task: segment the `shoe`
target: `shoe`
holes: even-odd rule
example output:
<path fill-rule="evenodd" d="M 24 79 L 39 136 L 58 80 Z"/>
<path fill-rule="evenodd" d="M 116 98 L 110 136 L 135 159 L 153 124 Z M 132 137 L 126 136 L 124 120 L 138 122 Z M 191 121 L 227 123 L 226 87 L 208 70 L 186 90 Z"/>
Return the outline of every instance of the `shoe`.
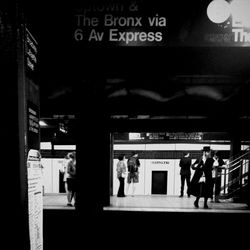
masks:
<path fill-rule="evenodd" d="M 204 206 L 204 209 L 209 209 L 208 205 L 206 203 Z"/>
<path fill-rule="evenodd" d="M 179 197 L 183 197 L 183 195 L 179 195 Z"/>
<path fill-rule="evenodd" d="M 190 198 L 190 195 L 188 195 L 188 198 Z"/>
<path fill-rule="evenodd" d="M 72 207 L 74 206 L 70 203 L 69 203 L 66 205 Z"/>
<path fill-rule="evenodd" d="M 194 203 L 195 208 L 199 208 L 198 202 L 196 200 Z"/>

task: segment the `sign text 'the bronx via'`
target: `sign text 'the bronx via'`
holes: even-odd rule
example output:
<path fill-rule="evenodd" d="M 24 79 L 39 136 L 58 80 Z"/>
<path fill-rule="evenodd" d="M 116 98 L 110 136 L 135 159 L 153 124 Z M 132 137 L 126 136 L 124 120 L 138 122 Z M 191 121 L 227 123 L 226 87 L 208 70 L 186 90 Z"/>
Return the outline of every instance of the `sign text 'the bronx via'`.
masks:
<path fill-rule="evenodd" d="M 98 6 L 89 6 L 78 11 L 74 17 L 75 28 L 74 33 L 74 40 L 78 42 L 87 42 L 88 44 L 93 43 L 110 44 L 121 46 L 148 46 L 160 45 L 164 43 L 164 33 L 167 24 L 165 16 L 161 16 L 157 13 L 147 16 L 141 14 L 139 6 L 136 1 L 129 2 L 126 4 L 117 3 L 97 5 Z"/>

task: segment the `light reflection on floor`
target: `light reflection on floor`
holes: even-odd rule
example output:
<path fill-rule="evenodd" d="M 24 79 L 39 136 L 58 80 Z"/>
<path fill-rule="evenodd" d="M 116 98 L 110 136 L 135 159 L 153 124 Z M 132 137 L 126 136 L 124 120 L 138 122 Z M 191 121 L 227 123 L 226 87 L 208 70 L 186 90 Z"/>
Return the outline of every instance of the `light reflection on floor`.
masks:
<path fill-rule="evenodd" d="M 122 198 L 115 196 L 110 197 L 110 207 L 104 207 L 104 210 L 108 210 L 139 211 L 172 211 L 181 212 L 185 211 L 190 212 L 231 212 L 246 213 L 250 213 L 250 211 L 245 203 L 235 203 L 231 200 L 220 200 L 220 203 L 216 203 L 209 200 L 208 205 L 210 209 L 204 209 L 203 207 L 204 201 L 201 197 L 199 204 L 199 209 L 195 208 L 193 204 L 195 199 L 196 198 L 192 196 L 189 198 L 185 196 L 181 198 L 177 196 L 154 195 L 144 196 L 134 195 L 136 196 L 127 196 Z"/>

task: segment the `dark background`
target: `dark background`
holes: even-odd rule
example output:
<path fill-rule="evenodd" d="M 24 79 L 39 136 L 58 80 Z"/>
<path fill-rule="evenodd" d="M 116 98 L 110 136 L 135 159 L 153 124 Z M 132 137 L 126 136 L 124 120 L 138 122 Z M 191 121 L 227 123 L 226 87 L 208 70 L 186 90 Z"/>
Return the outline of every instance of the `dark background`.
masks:
<path fill-rule="evenodd" d="M 79 206 L 74 213 L 63 211 L 44 211 L 44 243 L 47 249 L 68 249 L 72 244 L 75 249 L 80 249 L 86 246 L 115 248 L 122 246 L 134 248 L 148 247 L 151 242 L 155 248 L 159 244 L 164 247 L 187 247 L 196 248 L 205 247 L 207 241 L 210 246 L 231 247 L 231 238 L 239 248 L 245 240 L 248 244 L 249 215 L 245 214 L 188 213 L 103 212 L 102 207 L 107 201 L 109 186 L 109 133 L 119 131 L 205 131 L 239 133 L 244 138 L 249 129 L 249 83 L 250 49 L 246 47 L 198 47 L 194 46 L 182 47 L 177 46 L 165 47 L 160 46 L 148 47 L 91 47 L 75 44 L 72 40 L 72 15 L 74 7 L 82 3 L 78 1 L 62 2 L 26 1 L 25 11 L 28 27 L 39 43 L 39 77 L 41 118 L 50 118 L 56 125 L 57 121 L 53 115 L 75 115 L 75 119 L 70 120 L 73 141 L 77 144 L 79 171 Z M 175 4 L 171 0 L 171 12 L 180 26 L 182 18 L 190 19 L 195 23 L 203 12 L 206 1 L 185 1 L 180 11 L 179 2 Z M 117 120 L 109 119 L 113 115 L 125 115 L 136 119 L 138 114 L 147 114 L 150 118 L 143 121 L 137 119 Z M 144 2 L 148 11 L 154 5 L 161 9 L 166 5 L 165 1 Z M 155 116 L 164 116 L 172 119 L 151 120 Z M 51 138 L 51 132 L 40 131 L 42 136 Z M 176 12 L 172 10 L 179 10 L 183 15 L 176 16 Z M 184 117 L 181 121 L 176 116 Z M 69 240 L 64 240 L 66 234 Z"/>

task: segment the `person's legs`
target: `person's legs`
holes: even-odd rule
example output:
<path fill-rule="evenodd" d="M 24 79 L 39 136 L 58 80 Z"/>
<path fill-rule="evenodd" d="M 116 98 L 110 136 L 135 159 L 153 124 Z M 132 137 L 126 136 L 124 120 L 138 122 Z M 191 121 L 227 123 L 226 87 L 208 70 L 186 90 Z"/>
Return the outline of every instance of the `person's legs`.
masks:
<path fill-rule="evenodd" d="M 132 196 L 134 196 L 136 188 L 136 183 L 132 182 Z"/>
<path fill-rule="evenodd" d="M 220 192 L 221 186 L 221 176 L 217 176 L 215 182 L 215 202 L 220 202 L 219 199 Z"/>
<path fill-rule="evenodd" d="M 71 205 L 72 197 L 72 182 L 71 178 L 67 178 L 67 188 L 68 190 L 67 195 L 67 199 L 68 203 L 66 204 L 69 206 L 73 206 Z"/>
<path fill-rule="evenodd" d="M 136 186 L 139 181 L 139 174 L 140 173 L 137 172 L 133 173 L 133 177 L 131 178 L 132 180 L 132 195 L 134 195 L 136 190 Z"/>
<path fill-rule="evenodd" d="M 128 173 L 127 182 L 126 194 L 127 196 L 129 192 L 129 188 L 131 183 L 131 175 L 132 174 Z"/>
<path fill-rule="evenodd" d="M 74 201 L 74 205 L 76 202 L 76 180 L 74 177 L 72 180 L 72 187 L 71 191 L 72 189 L 71 194 L 71 203 L 73 199 Z"/>
<path fill-rule="evenodd" d="M 119 182 L 119 186 L 117 194 L 117 197 L 120 197 L 121 195 L 121 177 L 118 178 Z"/>
<path fill-rule="evenodd" d="M 204 197 L 204 208 L 209 208 L 207 204 L 208 198 L 209 197 Z"/>
<path fill-rule="evenodd" d="M 125 178 L 121 177 L 120 184 L 121 192 L 121 196 L 124 197 L 125 196 L 124 189 L 124 179 Z"/>
<path fill-rule="evenodd" d="M 129 188 L 131 183 L 127 183 L 126 194 L 127 196 L 129 192 Z"/>
<path fill-rule="evenodd" d="M 194 200 L 194 205 L 197 209 L 199 206 L 199 201 L 200 197 L 198 196 L 197 195 L 195 202 Z"/>
<path fill-rule="evenodd" d="M 186 178 L 187 190 L 187 194 L 189 198 L 190 196 L 190 180 L 191 176 L 189 175 L 187 175 Z"/>
<path fill-rule="evenodd" d="M 67 202 L 70 203 L 70 200 L 71 194 L 69 194 L 70 192 L 68 189 L 68 185 L 66 180 L 65 182 L 65 189 L 67 198 Z"/>
<path fill-rule="evenodd" d="M 212 178 L 212 195 L 211 202 L 213 202 L 213 198 L 215 197 L 215 191 L 216 179 L 214 178 Z"/>
<path fill-rule="evenodd" d="M 181 185 L 180 196 L 178 197 L 182 197 L 183 196 L 184 184 L 185 180 L 185 176 L 183 175 L 181 175 Z"/>
<path fill-rule="evenodd" d="M 117 195 L 119 197 L 124 197 L 125 196 L 124 193 L 124 178 L 123 177 L 119 177 L 119 187 Z"/>

